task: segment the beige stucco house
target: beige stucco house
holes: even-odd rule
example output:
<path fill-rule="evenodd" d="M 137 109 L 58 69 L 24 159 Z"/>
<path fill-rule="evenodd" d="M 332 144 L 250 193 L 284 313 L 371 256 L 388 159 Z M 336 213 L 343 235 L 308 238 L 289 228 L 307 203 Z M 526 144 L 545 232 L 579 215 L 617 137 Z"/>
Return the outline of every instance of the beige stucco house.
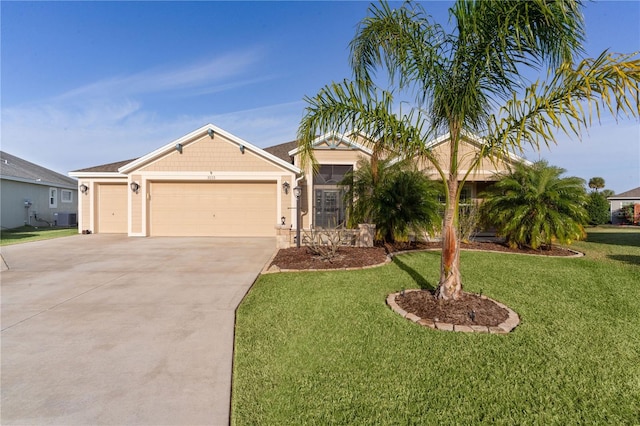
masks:
<path fill-rule="evenodd" d="M 140 158 L 73 171 L 69 175 L 78 179 L 79 197 L 79 230 L 97 233 L 125 233 L 131 236 L 276 236 L 280 229 L 296 229 L 296 199 L 293 189 L 297 186 L 302 187 L 301 206 L 301 228 L 334 227 L 344 222 L 346 211 L 338 183 L 347 172 L 357 167 L 359 158 L 369 159 L 372 153 L 362 138 L 333 134 L 322 135 L 313 142 L 314 154 L 319 166 L 316 174 L 309 168 L 301 170 L 301 158 L 295 141 L 263 149 L 257 147 L 213 125 L 208 124 Z M 465 188 L 467 198 L 473 198 L 496 178 L 496 172 L 505 171 L 514 161 L 526 161 L 517 157 L 509 157 L 497 166 L 489 162 L 483 163 L 477 172 L 471 175 Z M 463 161 L 471 161 L 479 142 L 469 137 L 464 144 Z M 432 149 L 439 155 L 448 156 L 447 140 L 445 136 L 433 142 Z M 431 176 L 435 172 L 425 163 L 421 167 Z"/>

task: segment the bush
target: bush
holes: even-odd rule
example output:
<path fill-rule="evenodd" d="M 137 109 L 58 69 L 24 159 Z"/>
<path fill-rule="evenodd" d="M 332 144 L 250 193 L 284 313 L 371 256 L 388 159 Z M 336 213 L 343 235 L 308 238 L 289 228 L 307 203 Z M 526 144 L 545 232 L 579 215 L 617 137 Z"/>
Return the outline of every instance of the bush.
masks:
<path fill-rule="evenodd" d="M 610 219 L 610 205 L 603 194 L 597 192 L 593 192 L 588 195 L 587 202 L 585 206 L 588 216 L 588 223 L 595 226 L 607 223 Z"/>
<path fill-rule="evenodd" d="M 565 170 L 558 167 L 550 166 L 544 161 L 539 161 L 530 166 L 518 163 L 512 173 L 504 177 L 481 196 L 485 200 L 482 206 L 483 217 L 496 227 L 498 235 L 505 237 L 507 243 L 511 246 L 538 248 L 542 246 L 550 247 L 553 241 L 568 244 L 585 236 L 583 225 L 587 223 L 588 216 L 584 206 L 587 200 L 583 179 L 575 177 L 561 177 Z"/>
<path fill-rule="evenodd" d="M 371 163 L 363 160 L 358 163 L 358 169 L 346 175 L 341 184 L 346 187 L 345 201 L 348 206 L 348 219 L 351 226 L 361 223 L 375 223 L 377 232 L 377 239 L 387 242 L 405 239 L 411 231 L 417 234 L 427 231 L 431 231 L 439 225 L 441 219 L 438 213 L 440 205 L 438 201 L 439 187 L 437 183 L 428 179 L 423 173 L 405 163 L 392 163 L 386 160 L 379 160 L 376 168 L 371 167 Z"/>

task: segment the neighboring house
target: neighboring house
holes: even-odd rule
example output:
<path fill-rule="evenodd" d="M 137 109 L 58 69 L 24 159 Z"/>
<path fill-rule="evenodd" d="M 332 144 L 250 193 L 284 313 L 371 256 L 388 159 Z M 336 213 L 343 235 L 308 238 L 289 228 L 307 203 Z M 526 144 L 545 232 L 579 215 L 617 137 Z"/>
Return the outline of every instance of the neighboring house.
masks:
<path fill-rule="evenodd" d="M 73 226 L 77 225 L 78 198 L 76 180 L 4 152 L 0 150 L 0 189 L 1 199 L 0 226 L 4 229 L 16 228 L 24 225 L 43 226 Z"/>
<path fill-rule="evenodd" d="M 346 210 L 338 183 L 347 172 L 356 168 L 359 158 L 370 159 L 372 152 L 362 138 L 331 134 L 320 136 L 313 142 L 319 171 L 313 175 L 310 167 L 303 171 L 296 141 L 261 149 L 213 125 L 209 124 L 140 158 L 74 171 L 69 175 L 77 178 L 80 191 L 79 208 L 79 229 L 100 233 L 125 233 L 131 236 L 275 236 L 278 228 L 296 229 L 296 200 L 294 187 L 302 187 L 301 206 L 302 228 L 333 227 L 344 222 Z M 496 166 L 489 161 L 483 162 L 478 172 L 471 175 L 466 186 L 467 198 L 474 198 L 492 181 L 496 180 L 496 173 L 506 171 L 509 164 L 523 159 L 511 157 Z M 477 141 L 470 137 L 462 144 L 463 168 L 476 152 Z M 435 153 L 445 156 L 448 151 L 445 137 L 433 142 Z M 434 174 L 430 168 L 423 164 L 424 173 Z"/>
<path fill-rule="evenodd" d="M 624 207 L 631 205 L 636 205 L 640 206 L 640 187 L 606 198 L 610 201 L 611 223 L 614 224 L 620 224 L 625 223 L 625 216 L 623 210 Z M 635 207 L 635 218 L 640 212 L 640 207 Z"/>

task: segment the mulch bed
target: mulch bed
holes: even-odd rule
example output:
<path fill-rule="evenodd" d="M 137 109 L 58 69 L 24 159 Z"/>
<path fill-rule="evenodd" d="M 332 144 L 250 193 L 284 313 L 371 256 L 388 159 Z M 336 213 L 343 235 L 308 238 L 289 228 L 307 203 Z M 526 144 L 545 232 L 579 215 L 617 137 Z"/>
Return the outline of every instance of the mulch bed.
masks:
<path fill-rule="evenodd" d="M 483 298 L 479 295 L 465 292 L 459 300 L 438 300 L 432 291 L 424 290 L 409 292 L 396 296 L 396 303 L 403 309 L 421 318 L 430 319 L 434 321 L 460 325 L 470 325 L 497 326 L 508 319 L 508 311 L 497 305 L 491 300 Z"/>
<path fill-rule="evenodd" d="M 337 256 L 331 259 L 323 259 L 319 256 L 312 253 L 308 247 L 282 249 L 277 253 L 270 266 L 274 265 L 282 269 L 298 270 L 321 269 L 338 269 L 362 267 L 376 265 L 385 262 L 387 257 L 387 251 L 382 247 L 363 248 L 349 247 L 340 247 L 337 253 Z"/>
<path fill-rule="evenodd" d="M 270 266 L 276 266 L 281 269 L 294 270 L 325 269 L 334 269 L 355 268 L 376 265 L 384 262 L 388 253 L 392 253 L 409 250 L 441 249 L 441 242 L 412 242 L 410 243 L 397 243 L 390 245 L 369 248 L 339 247 L 337 256 L 331 259 L 324 259 L 313 253 L 306 247 L 282 249 L 277 253 Z M 538 250 L 528 249 L 513 249 L 503 244 L 494 242 L 470 242 L 461 244 L 461 248 L 469 250 L 486 250 L 515 253 L 544 255 L 549 256 L 570 256 L 575 254 L 571 251 L 555 246 Z"/>

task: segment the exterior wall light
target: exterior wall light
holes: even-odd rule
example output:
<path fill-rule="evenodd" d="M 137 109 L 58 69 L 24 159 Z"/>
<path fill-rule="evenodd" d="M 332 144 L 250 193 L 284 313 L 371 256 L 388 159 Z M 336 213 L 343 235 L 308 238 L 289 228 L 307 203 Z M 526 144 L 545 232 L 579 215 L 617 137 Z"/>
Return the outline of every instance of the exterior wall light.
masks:
<path fill-rule="evenodd" d="M 175 145 L 175 150 L 179 152 L 181 155 L 183 151 L 183 145 L 179 143 Z"/>
<path fill-rule="evenodd" d="M 282 185 L 282 188 L 285 194 L 287 194 L 289 193 L 290 185 L 286 180 Z"/>
<path fill-rule="evenodd" d="M 140 187 L 139 183 L 133 182 L 130 184 L 131 191 L 137 194 Z"/>
<path fill-rule="evenodd" d="M 245 147 L 244 145 L 240 145 L 239 148 L 240 151 L 243 155 L 245 151 Z"/>
<path fill-rule="evenodd" d="M 207 133 L 210 137 L 212 139 L 214 138 L 214 134 L 215 134 L 213 130 L 214 129 L 208 129 Z"/>
<path fill-rule="evenodd" d="M 286 225 L 286 218 L 287 217 L 283 216 L 281 218 L 281 225 L 284 225 L 282 226 Z"/>
<path fill-rule="evenodd" d="M 89 188 L 87 185 L 83 184 L 79 187 L 81 193 L 86 194 L 88 192 Z"/>

